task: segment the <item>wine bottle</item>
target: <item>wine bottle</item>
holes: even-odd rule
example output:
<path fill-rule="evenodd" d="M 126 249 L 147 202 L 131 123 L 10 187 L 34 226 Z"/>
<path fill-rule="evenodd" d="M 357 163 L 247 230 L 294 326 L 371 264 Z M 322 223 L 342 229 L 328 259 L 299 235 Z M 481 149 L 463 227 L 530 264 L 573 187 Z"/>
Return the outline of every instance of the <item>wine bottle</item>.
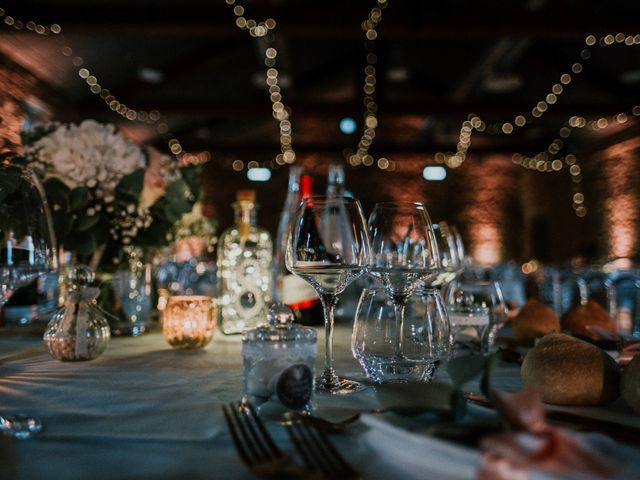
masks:
<path fill-rule="evenodd" d="M 324 317 L 320 300 L 313 287 L 301 278 L 289 272 L 285 264 L 285 255 L 287 239 L 290 231 L 290 225 L 299 203 L 303 199 L 311 195 L 312 191 L 311 175 L 300 175 L 300 167 L 292 167 L 290 174 L 288 195 L 281 215 L 276 242 L 274 255 L 275 297 L 279 302 L 287 304 L 294 312 L 297 322 L 306 325 L 322 325 Z M 291 202 L 290 198 L 295 198 L 295 202 Z"/>

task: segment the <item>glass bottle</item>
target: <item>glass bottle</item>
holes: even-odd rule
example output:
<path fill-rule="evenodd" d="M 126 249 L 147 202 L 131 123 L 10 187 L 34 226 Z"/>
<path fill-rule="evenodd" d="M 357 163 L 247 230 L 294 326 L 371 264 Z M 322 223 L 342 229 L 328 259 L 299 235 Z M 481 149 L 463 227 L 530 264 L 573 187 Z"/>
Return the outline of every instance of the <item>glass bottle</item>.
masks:
<path fill-rule="evenodd" d="M 299 203 L 300 187 L 300 178 L 302 171 L 302 167 L 298 166 L 291 166 L 289 171 L 288 190 L 280 217 L 274 247 L 273 291 L 273 298 L 274 302 L 284 302 L 282 288 L 282 278 L 289 273 L 285 265 L 285 255 L 287 238 L 289 231 L 289 225 Z"/>
<path fill-rule="evenodd" d="M 312 178 L 308 175 L 301 175 L 297 187 L 297 197 L 293 209 L 289 212 L 284 211 L 280 222 L 283 229 L 283 235 L 277 238 L 274 269 L 275 281 L 278 301 L 289 306 L 293 311 L 297 322 L 306 325 L 322 325 L 324 317 L 320 298 L 312 286 L 301 278 L 289 272 L 285 264 L 285 254 L 291 219 L 295 213 L 300 201 L 312 195 Z"/>
<path fill-rule="evenodd" d="M 233 205 L 235 212 L 235 223 L 220 236 L 218 256 L 218 271 L 220 290 L 221 331 L 225 334 L 242 333 L 243 329 L 255 327 L 259 320 L 265 317 L 271 301 L 272 289 L 272 259 L 273 243 L 269 232 L 256 225 L 257 207 L 255 190 L 239 190 L 236 196 L 236 201 Z"/>
<path fill-rule="evenodd" d="M 333 164 L 329 166 L 327 178 L 327 185 L 326 196 L 345 196 L 345 176 L 344 167 L 339 164 Z"/>

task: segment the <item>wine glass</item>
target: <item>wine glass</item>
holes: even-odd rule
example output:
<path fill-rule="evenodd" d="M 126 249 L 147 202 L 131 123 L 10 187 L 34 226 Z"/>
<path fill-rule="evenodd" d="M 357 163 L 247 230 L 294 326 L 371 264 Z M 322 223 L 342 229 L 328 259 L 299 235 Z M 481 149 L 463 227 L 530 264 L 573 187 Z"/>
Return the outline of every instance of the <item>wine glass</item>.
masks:
<path fill-rule="evenodd" d="M 337 296 L 344 291 L 347 286 L 363 274 L 368 263 L 370 247 L 367 228 L 359 201 L 353 198 L 330 196 L 312 196 L 301 200 L 292 222 L 292 227 L 288 238 L 286 256 L 286 265 L 289 270 L 311 284 L 320 297 L 323 306 L 325 326 L 325 346 L 326 350 L 324 370 L 317 383 L 317 391 L 334 394 L 345 394 L 359 390 L 363 387 L 356 382 L 338 377 L 334 371 L 332 349 L 334 318 L 334 308 L 337 302 Z"/>
<path fill-rule="evenodd" d="M 57 260 L 55 239 L 51 217 L 43 188 L 34 173 L 29 168 L 6 162 L 0 163 L 0 239 L 2 243 L 0 247 L 0 307 L 4 306 L 7 301 L 17 290 L 38 280 L 42 275 L 57 271 Z M 41 422 L 36 418 L 20 414 L 16 415 L 0 415 L 0 431 L 18 438 L 27 438 L 43 429 Z"/>
<path fill-rule="evenodd" d="M 439 290 L 417 288 L 407 301 L 402 331 L 403 361 L 398 361 L 395 349 L 395 342 L 398 326 L 396 321 L 393 301 L 384 287 L 374 286 L 363 289 L 356 311 L 351 344 L 353 355 L 363 368 L 368 378 L 376 383 L 418 381 L 427 382 L 431 380 L 436 369 L 440 362 L 448 357 L 452 346 L 452 338 L 447 313 Z"/>
<path fill-rule="evenodd" d="M 441 270 L 433 281 L 432 280 L 429 286 L 435 288 L 446 287 L 451 281 L 455 279 L 462 270 L 463 265 L 459 256 L 459 252 L 456 244 L 456 240 L 452 231 L 446 222 L 433 223 L 433 227 L 441 265 Z"/>
<path fill-rule="evenodd" d="M 407 300 L 417 286 L 424 282 L 428 284 L 435 279 L 441 267 L 434 230 L 426 208 L 423 204 L 415 202 L 386 202 L 376 204 L 368 222 L 371 240 L 371 255 L 368 270 L 370 275 L 382 282 L 393 301 L 397 325 L 395 344 L 395 355 L 399 363 L 404 360 L 402 352 L 404 312 Z"/>
<path fill-rule="evenodd" d="M 36 176 L 30 169 L 18 165 L 3 163 L 0 167 L 0 238 L 2 242 L 0 249 L 0 307 L 4 305 L 16 290 L 32 283 L 43 275 L 57 270 L 57 260 L 55 240 L 51 217 L 43 188 Z"/>

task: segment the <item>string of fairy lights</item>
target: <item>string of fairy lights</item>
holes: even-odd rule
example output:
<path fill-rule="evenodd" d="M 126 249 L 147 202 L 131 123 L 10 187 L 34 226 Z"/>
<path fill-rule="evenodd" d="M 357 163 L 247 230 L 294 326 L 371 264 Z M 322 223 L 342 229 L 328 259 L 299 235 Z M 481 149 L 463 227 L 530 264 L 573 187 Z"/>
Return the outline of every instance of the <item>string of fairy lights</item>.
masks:
<path fill-rule="evenodd" d="M 365 36 L 366 64 L 364 68 L 363 102 L 365 109 L 363 121 L 364 128 L 355 152 L 347 148 L 343 153 L 351 166 L 372 166 L 375 161 L 369 150 L 373 143 L 378 125 L 377 111 L 378 107 L 376 96 L 377 71 L 376 64 L 378 60 L 375 42 L 378 36 L 377 28 L 382 19 L 382 10 L 388 6 L 388 0 L 377 0 L 377 6 L 371 9 L 366 20 L 362 22 L 361 27 Z M 395 169 L 395 163 L 384 158 L 380 158 L 377 162 L 377 166 L 381 169 Z"/>
<path fill-rule="evenodd" d="M 84 58 L 76 54 L 64 35 L 61 26 L 57 23 L 46 25 L 31 20 L 23 21 L 6 13 L 5 9 L 0 8 L 0 18 L 5 25 L 19 31 L 27 30 L 41 36 L 55 37 L 55 41 L 59 45 L 62 55 L 71 59 L 71 63 L 77 68 L 79 77 L 84 80 L 91 93 L 98 95 L 111 110 L 129 121 L 154 125 L 156 130 L 167 144 L 171 152 L 183 163 L 204 163 L 210 159 L 209 152 L 190 153 L 185 152 L 179 140 L 172 135 L 167 124 L 158 110 L 145 110 L 131 108 L 121 101 L 108 89 L 101 85 L 98 76 L 86 66 Z"/>
<path fill-rule="evenodd" d="M 592 35 L 585 36 L 585 47 L 580 52 L 580 59 L 572 64 L 569 72 L 563 72 L 559 77 L 559 82 L 552 85 L 549 93 L 532 108 L 530 113 L 516 115 L 512 121 L 492 123 L 488 125 L 477 115 L 471 113 L 461 126 L 455 153 L 438 152 L 434 157 L 435 161 L 452 169 L 459 168 L 464 162 L 471 143 L 471 137 L 474 131 L 487 133 L 491 135 L 510 135 L 517 129 L 532 123 L 535 119 L 543 116 L 565 91 L 574 78 L 582 72 L 584 67 L 583 63 L 592 58 L 591 46 L 608 47 L 616 44 L 630 46 L 640 45 L 640 34 L 630 35 L 621 33 L 602 35 L 599 39 Z M 631 116 L 636 117 L 640 116 L 640 106 L 636 105 L 627 112 L 623 112 L 610 116 L 588 121 L 583 116 L 570 116 L 560 129 L 557 137 L 548 145 L 547 149 L 531 157 L 518 153 L 512 154 L 512 162 L 521 167 L 538 172 L 553 173 L 568 169 L 573 184 L 572 206 L 575 214 L 579 217 L 586 217 L 585 195 L 581 188 L 582 169 L 575 154 L 568 154 L 560 157 L 556 156 L 564 147 L 564 139 L 568 138 L 574 129 L 589 128 L 593 130 L 602 130 L 613 124 L 625 124 Z"/>
<path fill-rule="evenodd" d="M 279 124 L 279 140 L 281 152 L 275 156 L 275 163 L 280 166 L 287 164 L 293 164 L 296 160 L 296 156 L 292 142 L 292 124 L 290 120 L 291 109 L 284 104 L 281 87 L 279 83 L 279 72 L 276 67 L 277 49 L 273 46 L 269 35 L 276 27 L 276 20 L 269 18 L 262 22 L 246 17 L 244 7 L 236 4 L 236 0 L 225 0 L 227 5 L 233 8 L 233 12 L 236 17 L 235 25 L 242 30 L 246 30 L 253 38 L 263 38 L 270 45 L 264 51 L 264 63 L 267 68 L 266 75 L 266 84 L 268 88 L 272 111 L 272 115 Z M 243 170 L 245 163 L 241 160 L 235 160 L 232 165 L 233 169 L 237 171 Z M 252 161 L 247 164 L 247 169 L 258 167 L 258 162 Z"/>
<path fill-rule="evenodd" d="M 466 159 L 474 132 L 496 135 L 509 135 L 544 116 L 566 91 L 576 76 L 583 72 L 584 64 L 592 58 L 592 47 L 608 47 L 613 45 L 640 46 L 640 34 L 632 35 L 618 33 L 599 36 L 588 35 L 578 60 L 573 63 L 568 71 L 561 73 L 544 97 L 527 112 L 516 114 L 510 121 L 486 123 L 479 115 L 470 114 L 461 125 L 455 152 L 437 152 L 434 157 L 435 162 L 453 169 L 461 167 Z M 19 30 L 26 30 L 42 36 L 55 37 L 63 55 L 69 58 L 91 92 L 99 96 L 110 109 L 129 121 L 153 125 L 175 156 L 186 162 L 204 162 L 210 159 L 210 152 L 189 153 L 184 150 L 179 140 L 171 135 L 168 124 L 158 110 L 135 109 L 128 106 L 101 84 L 97 75 L 86 66 L 83 58 L 75 53 L 65 37 L 59 24 L 44 25 L 31 20 L 23 21 L 13 17 L 0 7 L 0 17 L 6 26 Z M 587 213 L 584 194 L 581 190 L 582 170 L 577 157 L 571 153 L 558 157 L 573 129 L 603 130 L 612 124 L 624 124 L 632 117 L 640 117 L 640 104 L 625 112 L 589 121 L 582 116 L 571 116 L 561 127 L 556 138 L 542 151 L 533 156 L 514 153 L 511 160 L 514 164 L 529 170 L 545 173 L 552 173 L 568 169 L 574 189 L 573 206 L 576 216 L 583 217 Z M 378 56 L 376 50 L 377 29 L 382 19 L 382 12 L 388 5 L 388 0 L 377 0 L 376 6 L 372 8 L 361 26 L 365 36 L 366 63 L 364 70 L 363 101 L 364 105 L 363 128 L 356 150 L 346 149 L 343 153 L 350 166 L 376 166 L 382 170 L 392 171 L 396 169 L 395 161 L 384 158 L 375 159 L 369 152 L 375 138 L 378 125 L 378 107 L 376 92 Z M 280 153 L 276 155 L 275 162 L 278 166 L 295 163 L 296 159 L 292 138 L 291 109 L 284 104 L 276 61 L 278 52 L 271 42 L 277 23 L 272 17 L 260 22 L 247 17 L 243 6 L 236 4 L 236 0 L 224 0 L 232 9 L 236 18 L 235 23 L 238 28 L 247 31 L 252 37 L 263 39 L 270 44 L 264 51 L 266 72 L 266 79 L 273 115 L 279 125 Z M 232 165 L 235 171 L 244 170 L 244 162 L 237 160 Z M 248 169 L 260 166 L 257 161 L 247 163 Z"/>

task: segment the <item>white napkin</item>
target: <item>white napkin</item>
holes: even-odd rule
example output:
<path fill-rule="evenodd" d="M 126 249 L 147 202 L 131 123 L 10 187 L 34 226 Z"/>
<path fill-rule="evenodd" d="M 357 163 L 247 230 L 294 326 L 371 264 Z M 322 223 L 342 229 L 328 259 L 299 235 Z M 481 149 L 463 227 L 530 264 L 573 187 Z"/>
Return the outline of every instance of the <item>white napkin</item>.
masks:
<path fill-rule="evenodd" d="M 479 451 L 459 446 L 430 437 L 410 432 L 404 429 L 394 426 L 378 416 L 368 415 L 362 415 L 360 421 L 371 428 L 363 434 L 363 440 L 377 455 L 378 460 L 392 468 L 398 477 L 402 477 L 407 480 L 431 478 L 442 480 L 473 479 L 481 458 Z"/>
<path fill-rule="evenodd" d="M 432 437 L 412 432 L 394 425 L 379 416 L 363 415 L 360 420 L 370 428 L 362 436 L 362 440 L 369 449 L 375 452 L 375 461 L 381 463 L 387 472 L 379 478 L 390 475 L 407 480 L 422 480 L 428 478 L 443 480 L 467 480 L 476 478 L 476 472 L 480 463 L 481 451 L 461 446 Z M 614 478 L 619 480 L 631 478 L 640 478 L 640 451 L 599 434 L 581 434 L 582 438 L 614 462 L 620 469 Z M 591 477 L 585 475 L 568 477 L 551 474 L 537 470 L 528 471 L 528 480 L 555 480 L 568 478 L 585 480 Z"/>

